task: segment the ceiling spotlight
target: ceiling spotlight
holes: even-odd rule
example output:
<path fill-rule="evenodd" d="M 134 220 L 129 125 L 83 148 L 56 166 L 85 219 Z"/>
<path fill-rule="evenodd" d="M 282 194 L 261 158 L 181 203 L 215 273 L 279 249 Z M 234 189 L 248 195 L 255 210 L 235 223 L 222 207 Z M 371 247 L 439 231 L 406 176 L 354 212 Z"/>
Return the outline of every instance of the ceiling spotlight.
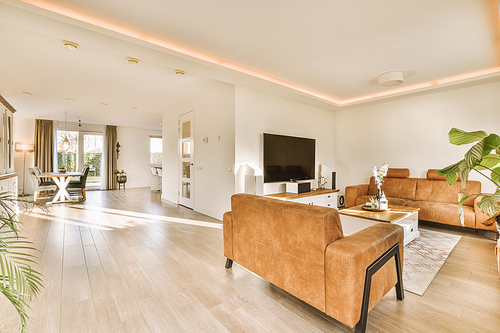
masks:
<path fill-rule="evenodd" d="M 81 119 L 79 116 L 78 127 L 82 127 L 82 124 Z"/>
<path fill-rule="evenodd" d="M 65 40 L 63 40 L 63 45 L 67 48 L 71 50 L 76 50 L 78 48 L 78 44 L 77 43 Z"/>
<path fill-rule="evenodd" d="M 399 85 L 403 83 L 403 72 L 397 71 L 393 71 L 395 72 L 388 72 L 380 75 L 379 78 L 379 86 L 384 87 L 393 87 Z"/>
<path fill-rule="evenodd" d="M 134 58 L 130 57 L 127 57 L 127 62 L 130 64 L 137 64 L 139 63 L 139 59 Z"/>
<path fill-rule="evenodd" d="M 72 98 L 66 98 L 67 101 L 74 101 L 74 99 Z"/>
<path fill-rule="evenodd" d="M 23 92 L 24 95 L 32 96 L 33 94 L 29 92 Z"/>
<path fill-rule="evenodd" d="M 179 76 L 183 76 L 185 75 L 185 71 L 177 69 L 175 70 L 175 74 Z"/>
<path fill-rule="evenodd" d="M 134 110 L 139 108 L 135 107 L 131 107 L 131 109 L 135 109 Z"/>
<path fill-rule="evenodd" d="M 108 106 L 108 104 L 106 103 L 101 103 L 102 106 Z"/>

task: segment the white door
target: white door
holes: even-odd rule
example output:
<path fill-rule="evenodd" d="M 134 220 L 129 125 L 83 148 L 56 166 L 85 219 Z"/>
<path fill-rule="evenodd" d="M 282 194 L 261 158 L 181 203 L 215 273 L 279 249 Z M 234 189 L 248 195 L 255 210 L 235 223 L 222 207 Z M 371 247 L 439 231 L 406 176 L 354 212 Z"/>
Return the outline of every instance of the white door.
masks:
<path fill-rule="evenodd" d="M 194 111 L 192 111 L 179 117 L 179 136 L 180 148 L 179 152 L 180 168 L 179 201 L 180 204 L 189 208 L 194 208 Z"/>

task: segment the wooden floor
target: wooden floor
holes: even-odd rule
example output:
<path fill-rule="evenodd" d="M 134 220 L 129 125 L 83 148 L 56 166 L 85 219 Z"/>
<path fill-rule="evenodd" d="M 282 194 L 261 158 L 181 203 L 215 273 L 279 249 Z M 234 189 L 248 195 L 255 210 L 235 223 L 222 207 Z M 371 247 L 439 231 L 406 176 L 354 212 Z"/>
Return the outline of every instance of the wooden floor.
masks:
<path fill-rule="evenodd" d="M 36 210 L 22 217 L 25 223 L 24 235 L 32 239 L 41 252 L 42 263 L 40 269 L 46 277 L 45 289 L 32 305 L 33 320 L 27 332 L 270 332 L 354 332 L 350 328 L 330 318 L 235 264 L 231 270 L 224 269 L 222 226 L 220 222 L 182 207 L 160 201 L 158 194 L 145 189 L 127 189 L 119 191 L 102 191 L 88 192 L 87 201 L 81 204 L 61 204 L 52 206 L 48 215 Z M 497 277 L 493 235 L 466 233 L 461 229 L 437 228 L 442 231 L 461 234 L 462 238 L 437 276 L 422 297 L 406 292 L 404 301 L 397 301 L 393 290 L 369 313 L 367 332 L 500 332 L 500 281 Z M 0 332 L 15 332 L 17 325 L 16 314 L 4 297 L 0 295 Z M 421 228 L 436 229 L 433 225 L 425 225 Z"/>

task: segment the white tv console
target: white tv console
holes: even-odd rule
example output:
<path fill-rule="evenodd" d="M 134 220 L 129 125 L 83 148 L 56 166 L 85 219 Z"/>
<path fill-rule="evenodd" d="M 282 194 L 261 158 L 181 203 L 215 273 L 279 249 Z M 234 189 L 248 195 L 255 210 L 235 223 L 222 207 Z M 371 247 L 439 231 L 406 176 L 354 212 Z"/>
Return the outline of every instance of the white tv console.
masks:
<path fill-rule="evenodd" d="M 309 192 L 301 193 L 292 193 L 288 192 L 265 195 L 267 197 L 284 200 L 296 202 L 305 204 L 321 206 L 334 208 L 338 210 L 337 203 L 337 197 L 339 190 L 333 189 L 316 189 Z"/>

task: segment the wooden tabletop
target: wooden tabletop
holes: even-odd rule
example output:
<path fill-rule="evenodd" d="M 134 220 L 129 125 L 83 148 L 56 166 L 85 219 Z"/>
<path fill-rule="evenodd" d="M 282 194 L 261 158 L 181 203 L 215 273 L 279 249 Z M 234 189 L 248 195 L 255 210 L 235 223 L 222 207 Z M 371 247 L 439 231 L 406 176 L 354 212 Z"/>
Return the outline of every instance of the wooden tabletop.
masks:
<path fill-rule="evenodd" d="M 287 200 L 292 200 L 307 197 L 318 195 L 321 195 L 331 193 L 339 192 L 339 190 L 337 189 L 318 189 L 316 190 L 311 190 L 310 192 L 298 193 L 293 193 L 289 192 L 266 195 L 264 196 L 269 197 L 270 197 L 278 199 Z"/>
<path fill-rule="evenodd" d="M 52 172 L 44 172 L 37 176 L 39 178 L 59 177 L 77 177 L 84 176 L 84 174 L 80 172 L 68 172 L 64 173 Z"/>
<path fill-rule="evenodd" d="M 419 211 L 421 209 L 412 207 L 404 206 L 391 205 L 390 210 L 379 212 L 370 211 L 362 208 L 363 204 L 358 206 L 356 206 L 339 210 L 339 214 L 362 218 L 378 221 L 384 222 L 388 222 L 393 223 L 414 213 Z"/>

